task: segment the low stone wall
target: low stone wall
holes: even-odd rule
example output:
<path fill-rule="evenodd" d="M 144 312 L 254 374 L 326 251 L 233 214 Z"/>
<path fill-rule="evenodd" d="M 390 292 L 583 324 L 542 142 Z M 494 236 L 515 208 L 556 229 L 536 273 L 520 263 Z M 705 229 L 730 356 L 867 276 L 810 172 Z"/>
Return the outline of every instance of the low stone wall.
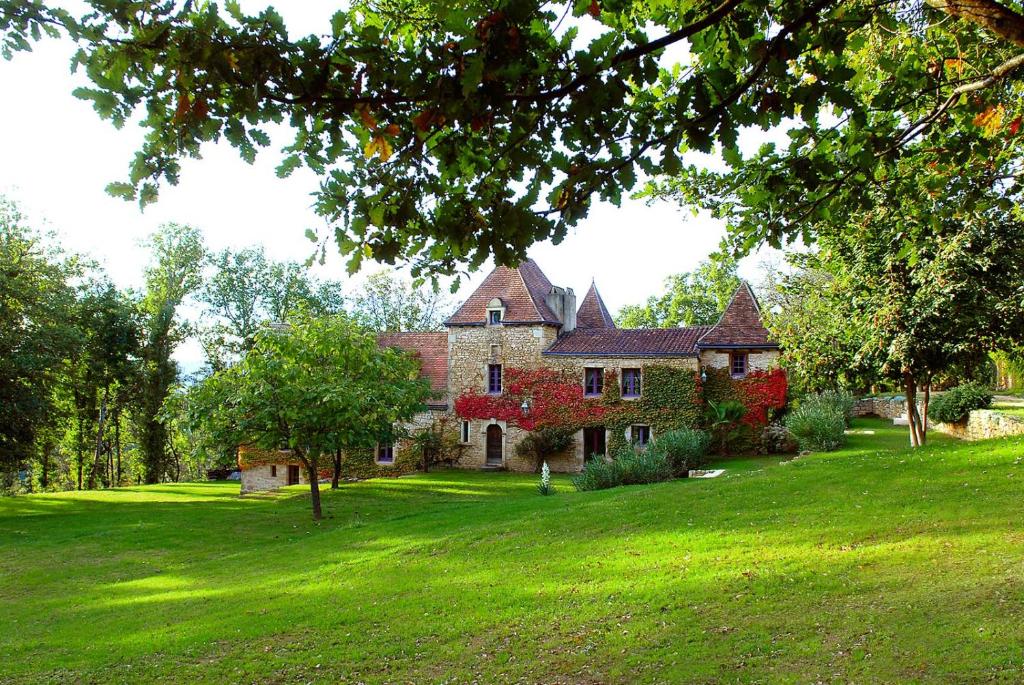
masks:
<path fill-rule="evenodd" d="M 870 397 L 860 399 L 855 402 L 853 409 L 854 417 L 873 416 L 888 419 L 892 419 L 905 416 L 907 412 L 907 401 L 901 397 Z"/>
<path fill-rule="evenodd" d="M 1024 419 L 992 410 L 975 410 L 970 412 L 967 420 L 962 423 L 953 424 L 937 423 L 932 426 L 935 430 L 966 440 L 979 440 L 1020 435 L 1024 435 Z"/>

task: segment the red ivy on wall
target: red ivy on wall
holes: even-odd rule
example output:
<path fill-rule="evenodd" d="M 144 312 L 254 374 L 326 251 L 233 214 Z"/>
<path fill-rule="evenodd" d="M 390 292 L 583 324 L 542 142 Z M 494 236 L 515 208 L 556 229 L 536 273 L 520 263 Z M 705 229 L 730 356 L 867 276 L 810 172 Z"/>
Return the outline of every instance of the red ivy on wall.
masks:
<path fill-rule="evenodd" d="M 500 395 L 489 395 L 470 390 L 465 392 L 454 401 L 454 408 L 457 415 L 465 419 L 496 419 L 528 431 L 546 427 L 568 427 L 592 424 L 600 421 L 608 410 L 598 400 L 584 397 L 582 384 L 568 379 L 562 372 L 549 368 L 531 369 L 507 368 L 504 375 L 504 392 Z M 528 401 L 529 411 L 524 413 L 522 406 L 524 401 Z"/>
<path fill-rule="evenodd" d="M 742 402 L 747 409 L 743 422 L 751 426 L 758 427 L 766 425 L 768 421 L 768 410 L 773 409 L 781 409 L 785 406 L 788 384 L 785 372 L 781 369 L 775 369 L 768 371 L 752 371 L 743 379 L 737 382 L 737 388 Z"/>

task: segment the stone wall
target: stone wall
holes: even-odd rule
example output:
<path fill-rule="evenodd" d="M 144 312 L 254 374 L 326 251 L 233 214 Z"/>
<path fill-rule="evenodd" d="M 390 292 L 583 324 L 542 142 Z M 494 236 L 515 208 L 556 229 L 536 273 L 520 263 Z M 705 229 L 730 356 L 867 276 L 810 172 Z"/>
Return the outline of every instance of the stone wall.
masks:
<path fill-rule="evenodd" d="M 966 440 L 979 440 L 1012 436 L 1017 435 L 1024 435 L 1024 419 L 992 410 L 982 410 L 971 411 L 966 422 L 954 424 L 937 423 L 930 426 L 935 430 Z"/>
<path fill-rule="evenodd" d="M 780 355 L 779 350 L 753 350 L 747 352 L 748 358 L 748 370 L 753 371 L 757 370 L 766 371 L 777 367 Z M 705 350 L 700 352 L 700 362 L 702 366 L 707 366 L 711 368 L 730 368 L 730 355 L 729 351 Z"/>
<path fill-rule="evenodd" d="M 854 404 L 853 413 L 854 417 L 874 416 L 887 419 L 901 418 L 907 416 L 907 401 L 903 398 L 881 397 L 869 398 L 858 399 Z M 919 410 L 922 408 L 919 403 Z"/>

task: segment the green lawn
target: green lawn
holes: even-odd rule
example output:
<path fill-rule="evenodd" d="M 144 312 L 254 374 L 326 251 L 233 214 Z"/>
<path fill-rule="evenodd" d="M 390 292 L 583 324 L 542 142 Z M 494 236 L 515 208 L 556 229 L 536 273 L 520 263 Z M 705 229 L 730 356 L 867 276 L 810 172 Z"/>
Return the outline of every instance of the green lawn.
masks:
<path fill-rule="evenodd" d="M 993 403 L 991 407 L 992 409 L 1001 413 L 1024 418 L 1024 403 L 1016 402 L 997 402 L 999 401 Z"/>
<path fill-rule="evenodd" d="M 606 683 L 1022 682 L 1024 672 L 1024 440 L 960 443 L 935 435 L 932 447 L 910 453 L 903 430 L 863 419 L 844 451 L 782 463 L 772 458 L 727 461 L 725 477 L 576 494 L 563 478 L 557 497 L 537 496 L 532 476 L 452 472 L 351 484 L 325 495 L 326 521 L 313 526 L 302 490 L 239 499 L 236 484 L 165 485 L 108 492 L 25 497 L 0 500 L 0 681 L 23 682 L 482 682 Z"/>

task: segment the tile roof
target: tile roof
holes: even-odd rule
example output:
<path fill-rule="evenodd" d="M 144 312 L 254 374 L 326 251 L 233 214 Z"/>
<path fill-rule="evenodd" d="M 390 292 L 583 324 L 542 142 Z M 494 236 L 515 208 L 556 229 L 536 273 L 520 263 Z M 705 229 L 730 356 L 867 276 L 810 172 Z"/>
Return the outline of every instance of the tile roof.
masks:
<path fill-rule="evenodd" d="M 509 323 L 548 323 L 560 326 L 561 321 L 546 304 L 544 297 L 552 291 L 552 284 L 533 260 L 527 259 L 515 268 L 501 266 L 494 269 L 446 323 L 450 325 L 485 325 L 488 303 L 495 298 L 500 299 L 505 307 L 504 322 Z"/>
<path fill-rule="evenodd" d="M 380 335 L 377 342 L 382 346 L 398 348 L 412 353 L 419 358 L 421 365 L 421 376 L 430 381 L 431 389 L 437 393 L 443 394 L 447 392 L 448 371 L 448 334 L 444 332 L 401 332 Z"/>
<path fill-rule="evenodd" d="M 649 329 L 578 329 L 561 337 L 542 354 L 548 355 L 642 357 L 649 356 L 693 356 L 697 354 L 696 343 L 699 338 L 710 330 L 706 325 L 681 328 Z"/>
<path fill-rule="evenodd" d="M 697 342 L 699 348 L 727 347 L 731 348 L 744 347 L 778 347 L 777 343 L 770 340 L 769 333 L 762 323 L 760 310 L 749 284 L 744 281 L 734 294 L 728 306 L 714 327 Z"/>
<path fill-rule="evenodd" d="M 591 286 L 584 298 L 576 314 L 576 327 L 582 329 L 616 329 L 615 324 L 602 299 L 596 287 L 596 283 L 592 282 Z"/>

